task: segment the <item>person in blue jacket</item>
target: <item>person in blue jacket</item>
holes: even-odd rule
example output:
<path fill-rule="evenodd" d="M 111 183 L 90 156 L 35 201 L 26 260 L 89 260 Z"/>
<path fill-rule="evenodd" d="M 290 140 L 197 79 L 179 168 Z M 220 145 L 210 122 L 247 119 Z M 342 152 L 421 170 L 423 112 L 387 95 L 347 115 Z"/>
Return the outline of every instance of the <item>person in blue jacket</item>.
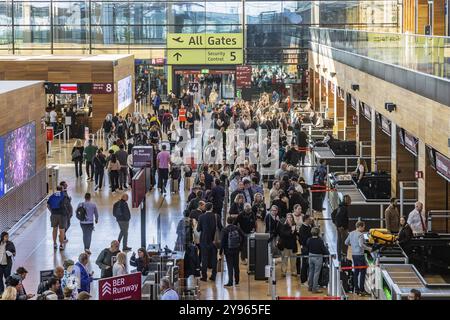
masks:
<path fill-rule="evenodd" d="M 73 269 L 72 273 L 77 279 L 78 288 L 78 293 L 83 292 L 83 291 L 89 293 L 90 293 L 90 285 L 93 280 L 92 273 L 88 271 L 87 266 L 89 262 L 89 255 L 86 253 L 81 253 L 78 259 L 78 261 L 75 265 Z"/>

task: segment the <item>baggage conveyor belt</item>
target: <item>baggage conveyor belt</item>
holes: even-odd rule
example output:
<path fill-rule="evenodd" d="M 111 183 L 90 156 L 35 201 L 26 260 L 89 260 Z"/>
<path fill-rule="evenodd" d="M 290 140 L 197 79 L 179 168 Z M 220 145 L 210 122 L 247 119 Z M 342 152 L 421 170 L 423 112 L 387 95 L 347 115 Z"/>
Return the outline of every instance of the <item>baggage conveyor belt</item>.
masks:
<path fill-rule="evenodd" d="M 383 281 L 384 290 L 387 290 L 393 300 L 397 300 L 406 299 L 411 289 L 416 289 L 421 290 L 422 298 L 427 299 L 450 299 L 450 284 L 428 284 L 415 267 L 414 265 L 410 264 L 398 265 L 400 264 L 381 264 L 381 270 Z"/>

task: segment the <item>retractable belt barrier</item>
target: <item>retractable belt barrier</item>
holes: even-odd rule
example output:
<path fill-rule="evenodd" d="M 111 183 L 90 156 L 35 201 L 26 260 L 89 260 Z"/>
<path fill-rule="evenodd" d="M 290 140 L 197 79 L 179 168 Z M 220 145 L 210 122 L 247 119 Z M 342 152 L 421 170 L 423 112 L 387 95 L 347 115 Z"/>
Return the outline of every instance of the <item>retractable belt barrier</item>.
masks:
<path fill-rule="evenodd" d="M 341 267 L 341 270 L 345 270 L 343 271 L 347 270 L 360 269 L 366 269 L 369 267 L 367 266 L 350 266 L 346 267 Z"/>
<path fill-rule="evenodd" d="M 310 296 L 299 297 L 285 296 L 279 296 L 275 299 L 280 300 L 342 300 L 342 298 L 341 297 L 333 296 L 316 296 L 318 297 Z"/>
<path fill-rule="evenodd" d="M 308 147 L 296 147 L 296 150 L 302 152 L 308 152 L 312 150 L 312 148 Z"/>
<path fill-rule="evenodd" d="M 322 185 L 312 185 L 311 188 L 310 192 L 314 193 L 323 192 L 336 191 L 336 189 L 334 188 L 330 188 L 326 186 Z"/>

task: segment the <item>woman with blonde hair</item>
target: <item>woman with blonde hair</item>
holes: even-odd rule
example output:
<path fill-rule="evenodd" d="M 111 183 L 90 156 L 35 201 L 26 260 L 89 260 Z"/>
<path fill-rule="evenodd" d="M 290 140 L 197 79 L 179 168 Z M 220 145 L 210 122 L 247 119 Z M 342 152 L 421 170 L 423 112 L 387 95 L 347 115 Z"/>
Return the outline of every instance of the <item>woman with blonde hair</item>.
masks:
<path fill-rule="evenodd" d="M 8 286 L 4 291 L 1 297 L 1 300 L 16 300 L 17 298 L 17 290 L 16 288 L 12 286 Z"/>
<path fill-rule="evenodd" d="M 127 257 L 125 253 L 123 252 L 121 252 L 117 254 L 117 259 L 113 266 L 113 276 L 117 276 L 124 275 L 128 274 L 127 259 Z"/>
<path fill-rule="evenodd" d="M 83 161 L 84 147 L 81 140 L 77 139 L 74 144 L 71 154 L 72 160 L 73 161 L 75 165 L 75 169 L 76 177 L 82 177 L 82 165 Z"/>
<path fill-rule="evenodd" d="M 244 195 L 242 193 L 238 193 L 235 197 L 233 202 L 231 205 L 229 212 L 230 215 L 237 215 L 241 213 L 244 209 L 244 205 L 245 199 Z"/>

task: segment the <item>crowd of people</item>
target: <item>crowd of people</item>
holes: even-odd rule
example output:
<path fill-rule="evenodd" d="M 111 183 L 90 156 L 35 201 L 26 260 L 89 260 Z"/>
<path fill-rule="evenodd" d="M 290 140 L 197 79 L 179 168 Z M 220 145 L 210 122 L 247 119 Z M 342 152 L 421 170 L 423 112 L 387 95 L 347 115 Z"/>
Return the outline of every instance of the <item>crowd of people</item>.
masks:
<path fill-rule="evenodd" d="M 312 182 L 308 183 L 301 168 L 305 163 L 309 142 L 303 123 L 309 121 L 318 127 L 323 126 L 320 115 L 311 110 L 311 101 L 302 109 L 283 102 L 278 92 L 262 94 L 258 101 L 212 102 L 202 98 L 197 104 L 187 89 L 180 98 L 170 94 L 167 108 L 162 107 L 158 93 L 152 93 L 152 112 L 146 114 L 108 115 L 103 124 L 106 149 L 95 145 L 93 139 L 86 142 L 76 141 L 71 154 L 75 167 L 75 177 L 83 177 L 83 162 L 88 182 L 95 181 L 94 192 L 103 188 L 106 170 L 112 194 L 129 188 L 134 172 L 132 150 L 135 145 L 153 146 L 154 155 L 151 178 L 151 190 L 157 184 L 160 193 L 165 195 L 167 182 L 171 180 L 171 191 L 177 191 L 184 173 L 184 185 L 189 192 L 182 218 L 178 224 L 175 250 L 184 251 L 186 274 L 200 277 L 200 281 L 215 281 L 222 258 L 226 261 L 228 273 L 227 286 L 239 286 L 240 264 L 248 264 L 247 240 L 253 232 L 267 232 L 272 256 L 281 260 L 281 271 L 283 276 L 297 277 L 312 293 L 322 293 L 320 287 L 327 286 L 321 275 L 323 266 L 331 253 L 321 236 L 322 231 L 318 223 L 322 211 L 327 177 L 326 163 L 322 160 L 314 170 Z M 82 231 L 84 251 L 80 254 L 76 263 L 67 260 L 65 265 L 56 267 L 53 277 L 39 285 L 38 293 L 39 299 L 90 299 L 93 274 L 90 267 L 91 245 L 94 227 L 99 221 L 99 212 L 90 191 L 86 193 L 82 202 L 73 206 L 66 181 L 62 181 L 46 203 L 50 213 L 54 249 L 64 250 L 68 241 L 67 234 L 74 211 Z M 144 275 L 150 271 L 150 258 L 145 248 L 140 248 L 127 260 L 129 226 L 131 216 L 127 193 L 123 193 L 111 208 L 121 233 L 100 253 L 95 261 L 101 272 L 100 278 L 129 274 L 131 265 Z M 363 242 L 364 222 L 360 221 L 356 224 L 356 230 L 349 233 L 348 207 L 352 201 L 347 194 L 332 216 L 337 232 L 337 252 L 340 259 L 347 254 L 347 248 L 351 245 L 353 266 L 365 266 L 364 252 L 372 250 Z M 31 299 L 34 295 L 26 293 L 22 283 L 28 273 L 22 266 L 11 276 L 12 258 L 17 252 L 7 233 L 2 233 L 0 246 L 0 291 L 5 299 L 15 297 L 19 300 Z M 399 233 L 399 243 L 404 243 L 414 235 L 424 232 L 423 207 L 419 202 L 409 218 L 399 216 L 395 198 L 386 211 L 386 223 L 391 232 Z M 208 123 L 219 135 L 203 137 L 208 132 L 203 129 L 200 137 L 206 142 L 202 149 L 204 159 L 215 159 L 198 165 L 179 162 L 184 150 L 179 145 L 185 137 L 195 138 L 195 124 Z M 356 269 L 354 273 L 355 293 L 367 295 L 364 287 L 365 269 Z M 230 153 L 230 136 L 226 133 L 237 129 L 247 135 Z M 164 299 L 178 299 L 167 278 L 163 278 L 160 285 Z M 268 135 L 262 138 L 253 133 L 266 131 Z M 264 160 L 261 150 L 266 150 L 269 156 Z M 232 135 L 231 139 L 238 141 L 239 135 Z M 189 134 L 179 134 L 185 128 Z M 208 278 L 208 268 L 213 270 Z M 169 144 L 162 143 L 167 138 Z M 257 161 L 251 161 L 253 155 Z"/>

